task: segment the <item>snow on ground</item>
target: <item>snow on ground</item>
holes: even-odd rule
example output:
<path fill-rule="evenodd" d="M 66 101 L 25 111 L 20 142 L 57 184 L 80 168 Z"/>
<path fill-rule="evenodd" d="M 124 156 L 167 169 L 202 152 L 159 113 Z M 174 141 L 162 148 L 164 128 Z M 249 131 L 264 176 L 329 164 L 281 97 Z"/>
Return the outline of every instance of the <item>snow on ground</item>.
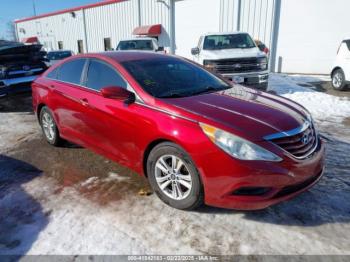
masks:
<path fill-rule="evenodd" d="M 63 189 L 55 178 L 58 174 L 50 176 L 36 167 L 20 160 L 16 155 L 27 147 L 25 142 L 38 137 L 40 133 L 35 116 L 23 113 L 0 113 L 0 174 L 0 254 L 64 254 L 68 255 L 81 254 L 217 254 L 350 254 L 349 238 L 350 228 L 350 161 L 349 156 L 350 144 L 339 138 L 336 132 L 331 134 L 327 149 L 327 167 L 323 179 L 307 192 L 290 201 L 274 206 L 262 211 L 244 212 L 205 207 L 193 212 L 180 211 L 166 206 L 154 195 L 143 197 L 127 191 L 122 199 L 114 199 L 103 205 L 93 200 L 102 197 L 101 194 L 112 194 L 133 182 L 118 170 L 105 170 L 105 174 L 95 174 L 82 180 L 72 181 Z M 309 88 L 300 86 L 309 84 L 313 78 L 288 77 L 283 75 L 272 75 L 270 89 L 301 103 L 309 109 L 318 121 L 332 119 L 337 122 L 349 115 L 347 100 L 316 92 Z M 48 145 L 43 149 L 41 144 L 34 153 L 52 154 L 59 150 Z M 71 166 L 60 158 L 50 160 L 44 157 L 43 161 L 54 161 L 51 164 L 60 167 Z M 87 158 L 92 161 L 91 166 L 101 164 L 101 158 L 97 157 Z M 84 149 L 66 149 L 77 150 L 71 154 L 88 154 Z M 92 189 L 93 197 L 88 197 L 80 192 Z M 73 170 L 77 172 L 86 172 L 85 168 Z M 319 110 L 320 105 L 325 109 L 323 113 Z M 82 163 L 76 163 L 78 168 Z"/>
<path fill-rule="evenodd" d="M 30 138 L 37 133 L 39 127 L 36 123 L 36 119 L 33 113 L 0 113 L 0 153 L 5 151 L 8 149 L 12 148 L 17 145 Z M 12 135 L 5 135 L 10 134 Z"/>
<path fill-rule="evenodd" d="M 316 121 L 337 122 L 342 122 L 343 118 L 350 117 L 350 100 L 345 97 L 338 97 L 320 92 L 316 92 L 311 84 L 327 80 L 329 78 L 322 76 L 301 76 L 297 75 L 291 76 L 280 74 L 270 74 L 268 91 L 273 91 L 280 95 L 295 101 L 301 104 L 309 110 Z"/>

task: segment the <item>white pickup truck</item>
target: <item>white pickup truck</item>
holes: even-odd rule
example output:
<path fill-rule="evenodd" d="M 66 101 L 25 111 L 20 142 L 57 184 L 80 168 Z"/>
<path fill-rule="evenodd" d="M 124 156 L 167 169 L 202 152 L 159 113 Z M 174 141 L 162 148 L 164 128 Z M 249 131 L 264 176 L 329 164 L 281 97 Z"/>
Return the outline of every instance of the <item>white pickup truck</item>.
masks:
<path fill-rule="evenodd" d="M 226 78 L 238 83 L 263 90 L 267 89 L 269 76 L 267 55 L 258 48 L 249 34 L 241 32 L 231 32 L 229 33 L 209 33 L 201 36 L 197 47 L 192 48 L 191 52 L 194 60 L 198 63 L 211 70 L 222 75 Z"/>

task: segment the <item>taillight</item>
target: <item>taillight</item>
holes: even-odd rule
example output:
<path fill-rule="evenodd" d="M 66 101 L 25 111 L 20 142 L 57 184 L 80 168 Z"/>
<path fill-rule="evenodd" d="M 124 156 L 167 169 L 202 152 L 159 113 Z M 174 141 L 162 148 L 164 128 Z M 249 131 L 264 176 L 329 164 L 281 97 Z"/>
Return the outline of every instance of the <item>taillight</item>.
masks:
<path fill-rule="evenodd" d="M 269 50 L 266 46 L 263 51 L 264 53 L 268 54 L 269 52 Z"/>

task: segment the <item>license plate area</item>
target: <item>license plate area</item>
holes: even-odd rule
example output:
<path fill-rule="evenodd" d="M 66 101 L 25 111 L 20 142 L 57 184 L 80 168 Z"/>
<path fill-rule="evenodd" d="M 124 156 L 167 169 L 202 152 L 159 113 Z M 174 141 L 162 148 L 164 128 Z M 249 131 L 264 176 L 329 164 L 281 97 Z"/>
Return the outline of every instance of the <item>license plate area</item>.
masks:
<path fill-rule="evenodd" d="M 232 78 L 231 78 L 233 82 L 238 83 L 236 84 L 244 83 L 245 80 L 244 77 L 240 76 L 232 76 Z"/>

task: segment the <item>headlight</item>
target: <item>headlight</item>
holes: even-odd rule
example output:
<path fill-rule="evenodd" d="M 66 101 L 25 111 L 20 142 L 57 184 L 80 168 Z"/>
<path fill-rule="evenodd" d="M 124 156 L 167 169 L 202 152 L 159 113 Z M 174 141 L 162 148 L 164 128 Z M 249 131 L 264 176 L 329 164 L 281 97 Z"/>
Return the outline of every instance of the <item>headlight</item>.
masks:
<path fill-rule="evenodd" d="M 227 153 L 233 157 L 243 160 L 254 160 L 273 161 L 277 162 L 282 161 L 282 159 L 268 150 L 266 150 L 259 146 L 244 139 L 224 131 L 209 125 L 204 124 L 200 122 L 200 125 L 203 131 L 208 137 L 210 140 Z"/>
<path fill-rule="evenodd" d="M 266 57 L 260 57 L 262 58 L 258 58 L 258 62 L 261 69 L 263 70 L 267 70 L 268 68 L 268 61 Z"/>

